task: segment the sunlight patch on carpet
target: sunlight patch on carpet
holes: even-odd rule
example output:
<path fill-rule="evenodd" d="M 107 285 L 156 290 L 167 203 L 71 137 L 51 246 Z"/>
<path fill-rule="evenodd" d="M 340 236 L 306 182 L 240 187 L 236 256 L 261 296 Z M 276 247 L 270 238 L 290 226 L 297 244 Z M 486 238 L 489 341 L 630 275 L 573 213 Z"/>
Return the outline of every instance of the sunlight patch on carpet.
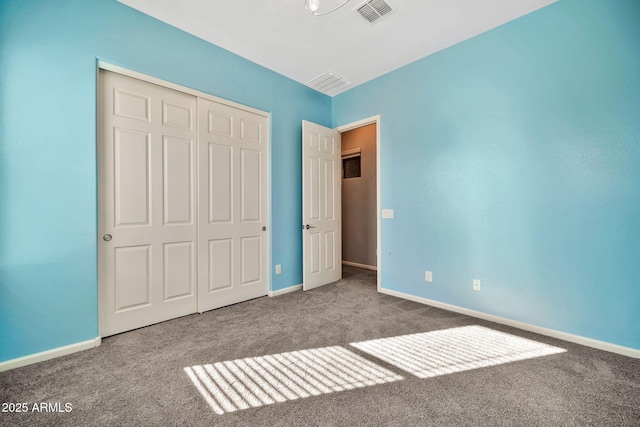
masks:
<path fill-rule="evenodd" d="M 281 402 L 402 380 L 402 377 L 342 347 L 330 347 L 313 349 L 199 365 L 183 368 L 187 375 L 215 413 L 220 414 Z"/>
<path fill-rule="evenodd" d="M 544 356 L 565 352 L 567 350 L 479 326 L 467 326 L 422 333 L 386 338 L 354 343 L 350 345 L 420 378 L 427 378 Z"/>

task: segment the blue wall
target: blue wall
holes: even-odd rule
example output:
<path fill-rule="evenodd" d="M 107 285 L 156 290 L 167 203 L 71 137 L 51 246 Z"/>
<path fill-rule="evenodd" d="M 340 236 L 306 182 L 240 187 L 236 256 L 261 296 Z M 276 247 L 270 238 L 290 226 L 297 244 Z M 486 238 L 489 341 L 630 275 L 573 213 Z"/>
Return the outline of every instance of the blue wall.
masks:
<path fill-rule="evenodd" d="M 561 0 L 555 4 L 355 88 L 333 99 L 333 126 L 381 113 L 381 207 L 395 209 L 395 219 L 382 221 L 382 287 L 573 334 L 640 349 L 640 105 L 640 2 L 635 0 Z M 482 292 L 472 292 L 472 278 L 482 279 Z M 433 270 L 433 284 L 424 283 L 424 270 Z"/>
<path fill-rule="evenodd" d="M 273 291 L 295 285 L 302 281 L 300 134 L 302 118 L 326 125 L 340 125 L 377 114 L 382 114 L 382 207 L 395 208 L 395 219 L 382 222 L 383 287 L 583 336 L 640 349 L 640 238 L 640 43 L 640 3 L 635 0 L 565 0 L 363 85 L 331 100 L 299 84 L 111 0 L 5 0 L 0 2 L 0 362 L 97 337 L 96 104 L 96 58 L 271 112 L 272 264 L 283 264 L 283 274 L 270 277 Z M 471 278 L 483 279 L 483 291 L 471 292 Z M 434 271 L 434 283 L 427 286 L 422 278 L 426 269 Z"/>
<path fill-rule="evenodd" d="M 283 275 L 271 276 L 271 288 L 275 290 L 299 284 L 302 280 L 302 245 L 299 227 L 301 215 L 301 120 L 305 119 L 326 125 L 331 125 L 331 99 L 266 69 L 111 0 L 3 0 L 0 4 L 0 362 L 26 355 L 95 338 L 98 334 L 97 311 L 96 58 L 272 113 L 271 144 L 272 264 L 283 264 Z"/>

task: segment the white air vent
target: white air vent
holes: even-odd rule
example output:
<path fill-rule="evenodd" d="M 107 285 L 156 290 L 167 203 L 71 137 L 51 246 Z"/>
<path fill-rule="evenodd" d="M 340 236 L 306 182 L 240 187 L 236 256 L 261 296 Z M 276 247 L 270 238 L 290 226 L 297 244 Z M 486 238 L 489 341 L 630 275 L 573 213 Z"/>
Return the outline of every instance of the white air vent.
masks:
<path fill-rule="evenodd" d="M 354 9 L 364 20 L 371 24 L 378 22 L 379 20 L 395 11 L 388 3 L 383 0 L 369 0 Z"/>
<path fill-rule="evenodd" d="M 314 89 L 327 95 L 332 96 L 340 92 L 352 83 L 344 78 L 334 73 L 326 72 L 305 83 L 309 86 Z"/>

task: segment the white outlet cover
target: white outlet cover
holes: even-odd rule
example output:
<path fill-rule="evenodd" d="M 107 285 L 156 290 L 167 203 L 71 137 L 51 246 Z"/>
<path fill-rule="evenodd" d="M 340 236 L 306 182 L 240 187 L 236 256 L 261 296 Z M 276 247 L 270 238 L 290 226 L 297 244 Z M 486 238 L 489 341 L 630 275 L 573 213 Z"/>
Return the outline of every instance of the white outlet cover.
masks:
<path fill-rule="evenodd" d="M 430 271 L 425 271 L 425 281 L 428 282 L 432 282 L 432 272 Z"/>
<path fill-rule="evenodd" d="M 277 264 L 275 267 L 275 271 L 276 275 L 277 275 L 281 274 L 282 270 L 281 269 L 281 264 Z"/>
<path fill-rule="evenodd" d="M 481 281 L 477 279 L 473 279 L 473 290 L 478 291 L 482 290 L 481 289 Z"/>
<path fill-rule="evenodd" d="M 382 212 L 382 218 L 389 219 L 395 218 L 394 217 L 394 210 L 392 209 L 383 209 Z"/>

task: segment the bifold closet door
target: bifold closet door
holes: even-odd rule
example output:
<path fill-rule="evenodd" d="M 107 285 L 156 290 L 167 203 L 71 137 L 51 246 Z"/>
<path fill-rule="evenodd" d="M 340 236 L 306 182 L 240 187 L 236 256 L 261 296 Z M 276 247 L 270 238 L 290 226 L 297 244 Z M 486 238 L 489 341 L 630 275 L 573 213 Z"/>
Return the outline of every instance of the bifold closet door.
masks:
<path fill-rule="evenodd" d="M 99 81 L 99 271 L 100 282 L 99 291 L 100 335 L 107 336 L 195 312 L 197 308 L 197 161 L 197 97 L 108 71 L 100 70 Z"/>
<path fill-rule="evenodd" d="M 198 98 L 199 129 L 199 176 L 198 311 L 204 311 L 266 295 L 268 291 L 269 257 L 268 203 L 269 197 L 268 168 L 268 117 L 204 99 Z"/>

